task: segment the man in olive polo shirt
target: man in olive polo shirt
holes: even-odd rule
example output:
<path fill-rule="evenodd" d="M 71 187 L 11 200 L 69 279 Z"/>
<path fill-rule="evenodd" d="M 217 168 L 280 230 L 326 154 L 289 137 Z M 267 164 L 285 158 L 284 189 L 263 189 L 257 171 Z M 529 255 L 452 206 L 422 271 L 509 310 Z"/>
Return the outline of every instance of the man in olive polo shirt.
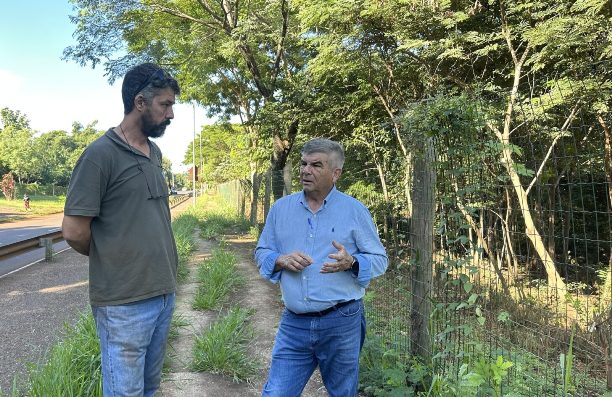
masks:
<path fill-rule="evenodd" d="M 80 253 L 89 256 L 90 301 L 100 341 L 104 396 L 153 396 L 159 386 L 168 332 L 174 307 L 176 276 L 178 257 L 172 231 L 167 187 L 161 166 L 162 155 L 158 146 L 149 139 L 161 136 L 174 116 L 172 108 L 180 91 L 177 81 L 155 64 L 145 63 L 130 69 L 125 76 L 122 87 L 124 116 L 121 122 L 87 147 L 75 166 L 67 195 L 62 226 L 64 237 L 70 246 Z"/>

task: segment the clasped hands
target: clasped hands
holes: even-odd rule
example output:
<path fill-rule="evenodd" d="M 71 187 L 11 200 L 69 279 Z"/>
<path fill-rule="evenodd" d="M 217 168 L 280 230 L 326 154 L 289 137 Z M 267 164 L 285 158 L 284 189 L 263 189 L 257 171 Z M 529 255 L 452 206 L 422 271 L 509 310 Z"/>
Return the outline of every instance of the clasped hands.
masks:
<path fill-rule="evenodd" d="M 348 253 L 343 245 L 334 240 L 333 239 L 332 244 L 337 251 L 337 253 L 328 255 L 328 257 L 335 260 L 335 262 L 325 262 L 320 271 L 322 273 L 331 273 L 343 271 L 350 269 L 353 263 L 353 257 Z M 295 251 L 286 255 L 280 255 L 276 260 L 275 264 L 277 268 L 297 272 L 301 271 L 313 263 L 313 259 L 308 255 L 300 251 Z"/>

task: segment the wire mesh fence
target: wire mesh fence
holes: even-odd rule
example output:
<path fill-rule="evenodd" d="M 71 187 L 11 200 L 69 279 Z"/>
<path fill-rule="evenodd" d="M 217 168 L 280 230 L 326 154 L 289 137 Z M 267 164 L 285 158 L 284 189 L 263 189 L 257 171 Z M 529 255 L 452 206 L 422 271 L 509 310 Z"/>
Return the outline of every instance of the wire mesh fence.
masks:
<path fill-rule="evenodd" d="M 451 379 L 467 388 L 479 375 L 490 388 L 481 395 L 555 396 L 600 396 L 612 387 L 612 281 L 612 198 L 611 117 L 602 108 L 610 103 L 612 88 L 576 78 L 547 81 L 537 93 L 532 77 L 513 94 L 485 90 L 477 95 L 461 94 L 439 96 L 410 105 L 400 119 L 406 152 L 384 145 L 347 143 L 347 166 L 338 187 L 359 199 L 370 208 L 391 260 L 387 274 L 370 285 L 367 301 L 370 334 L 379 336 L 386 350 L 410 367 L 416 352 L 430 370 L 432 379 Z M 244 212 L 249 185 L 235 183 L 218 188 Z M 382 172 L 366 172 L 374 163 Z"/>

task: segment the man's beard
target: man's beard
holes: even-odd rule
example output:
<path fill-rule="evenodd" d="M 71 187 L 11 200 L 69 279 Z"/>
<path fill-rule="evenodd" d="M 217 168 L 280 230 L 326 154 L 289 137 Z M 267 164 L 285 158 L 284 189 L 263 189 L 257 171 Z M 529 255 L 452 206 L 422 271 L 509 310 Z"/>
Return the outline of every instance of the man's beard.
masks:
<path fill-rule="evenodd" d="M 143 116 L 143 132 L 145 136 L 152 138 L 158 138 L 164 135 L 166 127 L 170 124 L 170 120 L 166 120 L 162 123 L 158 124 L 153 123 L 148 115 Z"/>

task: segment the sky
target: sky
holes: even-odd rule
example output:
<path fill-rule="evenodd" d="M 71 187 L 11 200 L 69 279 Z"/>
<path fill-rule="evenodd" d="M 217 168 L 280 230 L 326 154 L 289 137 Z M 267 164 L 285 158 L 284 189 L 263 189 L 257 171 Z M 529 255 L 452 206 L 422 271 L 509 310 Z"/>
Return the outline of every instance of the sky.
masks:
<path fill-rule="evenodd" d="M 69 19 L 75 12 L 68 0 L 0 0 L 0 109 L 7 107 L 14 111 L 19 111 L 29 119 L 31 128 L 40 133 L 56 130 L 71 131 L 73 122 L 79 122 L 85 126 L 97 120 L 97 129 L 104 130 L 118 125 L 123 116 L 120 79 L 111 86 L 104 74 L 103 66 L 98 65 L 94 70 L 90 65 L 82 67 L 73 61 L 65 61 L 61 59 L 64 48 L 77 44 L 72 35 L 76 29 Z M 174 119 L 163 137 L 155 140 L 165 156 L 172 162 L 174 172 L 186 171 L 189 165 L 181 165 L 188 145 L 193 138 L 194 130 L 199 133 L 202 125 L 212 124 L 212 120 L 206 118 L 204 109 L 189 103 L 174 105 Z"/>

